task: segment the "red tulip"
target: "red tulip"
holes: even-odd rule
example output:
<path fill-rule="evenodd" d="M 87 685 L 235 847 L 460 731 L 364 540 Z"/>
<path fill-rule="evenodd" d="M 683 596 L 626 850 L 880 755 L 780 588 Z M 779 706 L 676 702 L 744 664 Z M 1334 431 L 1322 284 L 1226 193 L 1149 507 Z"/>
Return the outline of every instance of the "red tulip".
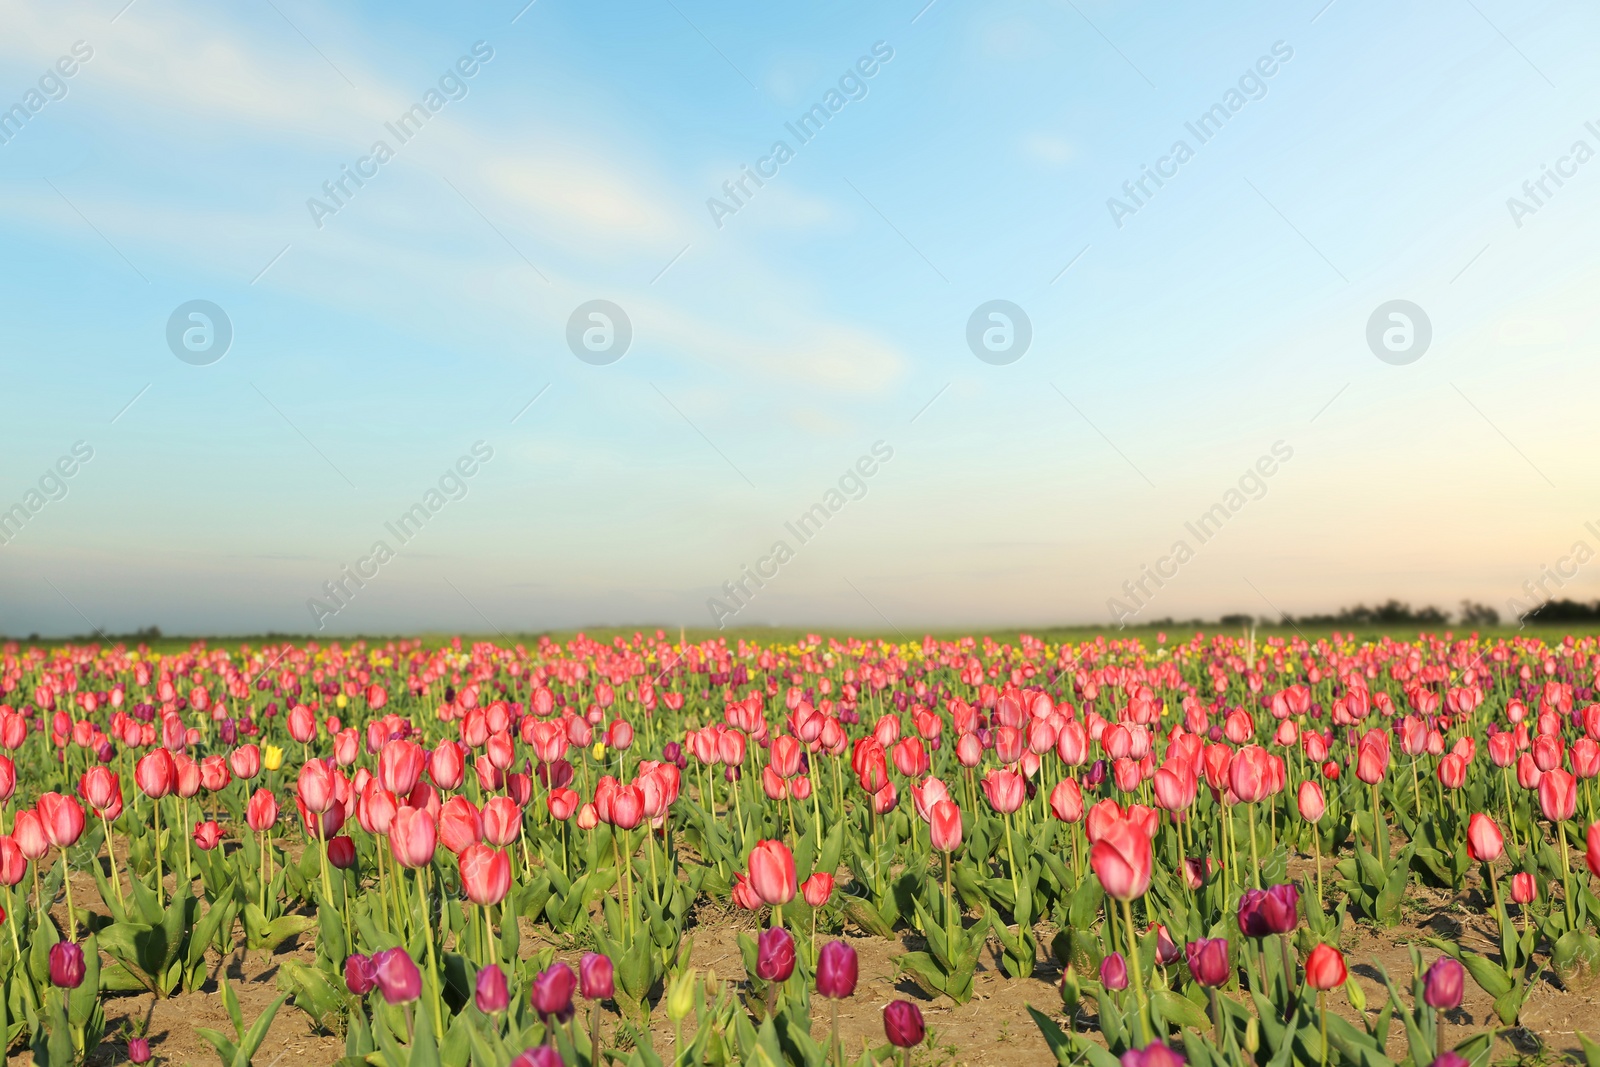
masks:
<path fill-rule="evenodd" d="M 328 862 L 334 867 L 342 870 L 354 868 L 356 861 L 356 850 L 354 842 L 349 836 L 339 835 L 330 838 L 326 843 Z"/>
<path fill-rule="evenodd" d="M 1366 784 L 1372 785 L 1382 781 L 1386 774 L 1389 761 L 1389 735 L 1375 728 L 1364 735 L 1358 748 L 1357 777 Z"/>
<path fill-rule="evenodd" d="M 246 780 L 253 779 L 261 770 L 261 757 L 259 748 L 254 744 L 247 744 L 237 748 L 229 754 L 228 761 L 233 774 L 238 778 Z"/>
<path fill-rule="evenodd" d="M 445 740 L 427 757 L 427 768 L 429 776 L 437 787 L 444 790 L 452 790 L 461 786 L 465 773 L 465 752 L 460 744 L 451 740 Z"/>
<path fill-rule="evenodd" d="M 765 840 L 758 843 L 750 854 L 749 863 L 751 886 L 757 896 L 766 904 L 780 906 L 792 900 L 796 891 L 796 875 L 793 857 L 786 845 L 779 841 Z"/>
<path fill-rule="evenodd" d="M 1600 821 L 1590 825 L 1586 832 L 1586 848 L 1585 859 L 1590 872 L 1597 877 L 1600 877 Z"/>
<path fill-rule="evenodd" d="M 930 760 L 919 737 L 907 737 L 895 744 L 893 751 L 893 761 L 897 770 L 903 775 L 910 778 L 919 778 L 928 772 Z"/>
<path fill-rule="evenodd" d="M 940 802 L 950 799 L 947 787 L 939 778 L 930 777 L 919 785 L 914 785 L 909 789 L 917 815 L 926 822 L 931 822 L 933 808 Z"/>
<path fill-rule="evenodd" d="M 1476 861 L 1492 863 L 1499 859 L 1504 850 L 1502 834 L 1491 817 L 1483 813 L 1475 813 L 1470 816 L 1467 832 L 1467 839 L 1469 856 Z"/>
<path fill-rule="evenodd" d="M 246 811 L 246 823 L 252 831 L 260 833 L 270 829 L 275 825 L 278 815 L 278 806 L 275 795 L 265 788 L 258 788 L 249 800 Z"/>
<path fill-rule="evenodd" d="M 1298 790 L 1297 801 L 1299 812 L 1302 818 L 1309 822 L 1315 823 L 1320 821 L 1326 809 L 1326 801 L 1321 786 L 1313 780 L 1307 779 L 1301 783 Z"/>
<path fill-rule="evenodd" d="M 1437 778 L 1446 788 L 1459 789 L 1464 786 L 1466 771 L 1466 763 L 1458 754 L 1450 753 L 1441 757 L 1437 770 Z"/>
<path fill-rule="evenodd" d="M 226 759 L 220 755 L 210 755 L 203 758 L 199 765 L 201 785 L 208 792 L 216 792 L 226 787 L 232 780 Z"/>
<path fill-rule="evenodd" d="M 418 868 L 428 865 L 433 857 L 437 838 L 434 823 L 424 809 L 402 807 L 397 811 L 390 830 L 389 839 L 392 856 L 405 867 Z"/>
<path fill-rule="evenodd" d="M 198 764 L 181 752 L 173 754 L 173 763 L 175 771 L 174 792 L 184 799 L 192 798 L 200 791 L 202 780 Z"/>
<path fill-rule="evenodd" d="M 1305 975 L 1307 984 L 1312 988 L 1322 991 L 1334 989 L 1344 984 L 1348 976 L 1347 970 L 1343 955 L 1333 946 L 1326 944 L 1318 944 L 1311 951 L 1305 962 Z"/>
<path fill-rule="evenodd" d="M 1512 877 L 1512 899 L 1520 905 L 1526 905 L 1537 899 L 1537 884 L 1533 875 L 1526 872 L 1519 872 Z"/>
<path fill-rule="evenodd" d="M 644 820 L 644 796 L 638 785 L 628 785 L 617 788 L 611 800 L 611 822 L 620 829 L 631 830 L 635 828 Z"/>
<path fill-rule="evenodd" d="M 97 766 L 92 768 L 83 775 L 80 781 L 79 791 L 90 806 L 103 813 L 121 801 L 120 787 L 117 775 L 104 766 Z"/>
<path fill-rule="evenodd" d="M 806 903 L 814 909 L 823 907 L 831 897 L 834 887 L 835 881 L 832 875 L 820 871 L 814 873 L 800 885 L 800 891 Z"/>
<path fill-rule="evenodd" d="M 1541 777 L 1538 787 L 1538 792 L 1541 809 L 1546 818 L 1553 822 L 1559 822 L 1573 818 L 1576 808 L 1576 779 L 1569 773 L 1557 767 L 1546 771 Z"/>
<path fill-rule="evenodd" d="M 213 821 L 205 821 L 195 825 L 192 836 L 196 845 L 203 851 L 209 851 L 215 848 L 220 843 L 222 836 L 221 826 Z"/>
<path fill-rule="evenodd" d="M 1000 768 L 993 768 L 985 777 L 982 782 L 984 792 L 993 809 L 999 814 L 1009 814 L 1021 808 L 1026 796 L 1025 778 L 1017 772 Z"/>
<path fill-rule="evenodd" d="M 135 766 L 135 781 L 145 795 L 153 799 L 159 799 L 172 793 L 176 777 L 176 769 L 170 754 L 163 748 L 158 748 L 139 759 Z"/>
<path fill-rule="evenodd" d="M 789 778 L 799 773 L 802 751 L 799 741 L 791 736 L 784 735 L 773 738 L 769 762 L 772 769 L 783 778 Z"/>
<path fill-rule="evenodd" d="M 501 902 L 509 890 L 511 878 L 510 860 L 507 852 L 479 844 L 470 844 L 458 855 L 458 863 L 463 890 L 470 901 L 483 906 L 491 906 Z"/>
<path fill-rule="evenodd" d="M 1589 779 L 1600 775 L 1600 744 L 1588 737 L 1584 737 L 1575 741 L 1570 750 L 1570 758 L 1574 775 L 1581 779 Z"/>
<path fill-rule="evenodd" d="M 68 848 L 78 840 L 84 828 L 85 820 L 83 811 L 76 798 L 48 791 L 40 795 L 36 804 L 36 808 L 42 823 L 45 834 L 51 844 L 63 849 Z"/>
<path fill-rule="evenodd" d="M 306 744 L 316 737 L 316 723 L 314 713 L 307 707 L 297 703 L 290 711 L 288 718 L 288 728 L 291 736 L 296 741 L 302 744 Z"/>
<path fill-rule="evenodd" d="M 935 849 L 948 853 L 955 851 L 961 844 L 963 832 L 962 815 L 957 805 L 948 799 L 935 804 L 930 823 L 931 846 Z"/>
<path fill-rule="evenodd" d="M 437 839 L 450 852 L 459 856 L 467 847 L 480 841 L 483 834 L 481 815 L 478 808 L 466 796 L 456 795 L 445 801 L 440 810 L 437 821 Z"/>
<path fill-rule="evenodd" d="M 297 797 L 309 812 L 319 814 L 328 811 L 337 800 L 334 771 L 327 762 L 320 759 L 311 759 L 302 766 L 297 781 Z"/>
<path fill-rule="evenodd" d="M 26 873 L 28 861 L 11 835 L 0 835 L 0 884 L 14 886 L 21 882 Z"/>
<path fill-rule="evenodd" d="M 1084 803 L 1081 789 L 1076 780 L 1072 778 L 1063 778 L 1052 790 L 1049 796 L 1049 805 L 1054 816 L 1063 821 L 1070 823 L 1080 822 L 1084 815 Z"/>
<path fill-rule="evenodd" d="M 48 853 L 51 844 L 43 823 L 38 813 L 33 810 L 25 810 L 17 813 L 13 829 L 13 837 L 23 856 L 30 860 L 38 860 Z"/>
<path fill-rule="evenodd" d="M 1117 900 L 1131 900 L 1142 896 L 1148 888 L 1152 874 L 1153 856 L 1151 839 L 1137 823 L 1127 818 L 1110 823 L 1091 848 L 1090 859 L 1091 865 L 1107 894 Z"/>
<path fill-rule="evenodd" d="M 520 835 L 522 823 L 522 810 L 511 798 L 504 796 L 495 796 L 486 801 L 481 816 L 484 838 L 488 843 L 500 847 L 508 846 L 517 840 Z"/>
<path fill-rule="evenodd" d="M 1168 765 L 1157 769 L 1152 779 L 1157 804 L 1166 811 L 1181 812 L 1189 808 L 1196 798 L 1198 783 L 1193 774 L 1184 765 Z"/>
<path fill-rule="evenodd" d="M 547 806 L 553 818 L 559 821 L 565 821 L 571 818 L 581 802 L 580 794 L 569 788 L 557 787 L 551 790 L 547 798 Z"/>

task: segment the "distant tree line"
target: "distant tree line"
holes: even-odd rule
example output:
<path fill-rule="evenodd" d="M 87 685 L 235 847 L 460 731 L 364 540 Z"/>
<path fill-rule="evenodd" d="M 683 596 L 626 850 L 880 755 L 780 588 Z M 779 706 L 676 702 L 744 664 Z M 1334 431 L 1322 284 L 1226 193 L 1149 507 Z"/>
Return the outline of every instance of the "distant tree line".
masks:
<path fill-rule="evenodd" d="M 1414 608 L 1408 603 L 1392 598 L 1374 606 L 1363 604 L 1343 608 L 1336 613 L 1291 615 L 1285 612 L 1276 620 L 1240 613 L 1226 614 L 1214 622 L 1198 618 L 1180 621 L 1169 618 L 1154 621 L 1155 626 L 1208 626 L 1240 627 L 1254 624 L 1361 628 L 1384 627 L 1430 627 L 1454 624 L 1465 627 L 1493 627 L 1501 624 L 1501 612 L 1488 604 L 1463 599 L 1457 612 L 1450 612 L 1431 605 Z M 1554 624 L 1600 623 L 1600 600 L 1589 603 L 1560 599 L 1548 601 L 1514 621 Z"/>

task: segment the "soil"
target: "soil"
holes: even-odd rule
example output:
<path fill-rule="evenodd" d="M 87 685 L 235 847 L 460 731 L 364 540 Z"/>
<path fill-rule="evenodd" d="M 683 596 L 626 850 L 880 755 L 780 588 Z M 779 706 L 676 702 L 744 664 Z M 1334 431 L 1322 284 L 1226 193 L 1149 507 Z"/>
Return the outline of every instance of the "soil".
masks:
<path fill-rule="evenodd" d="M 931 1002 L 908 980 L 898 980 L 893 958 L 911 949 L 911 933 L 892 941 L 849 931 L 844 935 L 857 950 L 861 976 L 854 996 L 839 1005 L 839 1027 L 846 1051 L 858 1055 L 865 1044 L 883 1045 L 882 1008 L 893 999 L 908 999 L 919 1004 L 929 1035 L 911 1061 L 924 1067 L 968 1065 L 1034 1067 L 1054 1060 L 1026 1009 L 1030 1005 L 1065 1024 L 1065 1016 L 1056 987 L 1061 972 L 1053 959 L 1043 958 L 1029 979 L 1009 979 L 1000 968 L 998 943 L 991 942 L 979 963 L 972 1000 L 960 1007 L 943 998 Z M 314 931 L 288 941 L 273 953 L 238 950 L 224 959 L 209 954 L 210 977 L 203 990 L 157 1000 L 146 994 L 105 994 L 106 1038 L 88 1062 L 97 1066 L 127 1063 L 126 1037 L 142 1030 L 150 1040 L 154 1063 L 179 1067 L 217 1064 L 216 1051 L 196 1033 L 196 1027 L 232 1030 L 216 985 L 225 966 L 246 1020 L 253 1019 L 279 995 L 275 977 L 285 959 L 312 960 Z M 1455 894 L 1413 885 L 1407 900 L 1406 919 L 1387 931 L 1352 921 L 1344 932 L 1344 953 L 1374 1012 L 1386 997 L 1375 962 L 1407 989 L 1411 972 L 1410 947 L 1416 944 L 1428 960 L 1438 954 L 1424 939 L 1438 936 L 1482 952 L 1497 953 L 1495 927 L 1478 886 Z M 1583 1059 L 1577 1029 L 1600 1038 L 1600 1015 L 1593 995 L 1565 990 L 1547 969 L 1527 996 L 1520 1025 L 1498 1035 L 1492 1062 L 1553 1056 Z M 343 1055 L 343 1037 L 314 1030 L 307 1015 L 285 1003 L 255 1058 L 256 1067 L 327 1065 Z M 724 981 L 741 979 L 743 970 L 737 938 L 740 930 L 754 930 L 750 914 L 705 904 L 696 917 L 692 966 L 713 969 Z M 1459 1037 L 1497 1025 L 1489 996 L 1468 978 L 1462 1007 L 1448 1016 L 1448 1027 Z M 72 892 L 80 910 L 103 908 L 92 876 L 74 871 Z M 526 918 L 522 922 L 522 955 L 528 956 L 551 943 Z M 827 1007 L 815 1001 L 815 1037 L 827 1038 Z M 6 1064 L 31 1064 L 31 1052 L 20 1042 L 11 1049 Z M 1340 993 L 1329 997 L 1329 1006 L 1353 1021 L 1355 1013 Z M 1404 1039 L 1398 1023 L 1391 1028 L 1391 1056 L 1404 1055 Z M 671 1047 L 662 1007 L 658 1052 Z M 52 912 L 63 929 L 67 923 L 64 897 Z M 1040 926 L 1039 944 L 1048 945 L 1055 930 Z M 575 967 L 581 951 L 557 953 Z M 1079 1019 L 1080 1032 L 1092 1018 Z"/>

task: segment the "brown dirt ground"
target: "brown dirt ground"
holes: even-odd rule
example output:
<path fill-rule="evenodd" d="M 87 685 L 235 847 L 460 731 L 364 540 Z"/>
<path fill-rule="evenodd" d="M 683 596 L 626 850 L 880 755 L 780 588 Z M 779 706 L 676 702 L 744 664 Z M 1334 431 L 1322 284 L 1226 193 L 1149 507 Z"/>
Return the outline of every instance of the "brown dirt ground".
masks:
<path fill-rule="evenodd" d="M 972 1000 L 960 1007 L 946 1000 L 927 1001 L 910 981 L 897 981 L 893 958 L 909 949 L 909 936 L 890 941 L 849 931 L 846 935 L 859 952 L 860 979 L 855 995 L 839 1007 L 840 1032 L 848 1052 L 883 1043 L 881 1008 L 893 999 L 912 999 L 923 1011 L 930 1037 L 912 1061 L 925 1067 L 987 1066 L 1022 1067 L 1052 1062 L 1050 1052 L 1025 1010 L 1029 1004 L 1065 1022 L 1055 984 L 1061 974 L 1053 959 L 1043 958 L 1030 979 L 1009 980 L 999 967 L 998 946 L 992 942 L 979 964 Z M 1370 961 L 1377 960 L 1402 985 L 1410 983 L 1409 945 L 1418 944 L 1427 960 L 1438 954 L 1422 940 L 1437 935 L 1480 951 L 1495 952 L 1496 934 L 1479 889 L 1474 884 L 1458 894 L 1412 886 L 1405 922 L 1382 932 L 1359 922 L 1346 926 L 1344 943 L 1351 969 L 1366 991 L 1369 1008 L 1381 1007 L 1385 994 Z M 157 1063 L 177 1067 L 216 1064 L 215 1050 L 194 1031 L 199 1025 L 228 1032 L 231 1025 L 216 990 L 224 960 L 211 953 L 211 978 L 204 990 L 157 1001 L 147 994 L 109 994 L 105 1001 L 107 1038 L 89 1061 L 97 1067 L 125 1063 L 128 1031 L 144 1027 Z M 1547 970 L 1527 997 L 1521 1026 L 1498 1037 L 1494 1062 L 1542 1053 L 1582 1057 L 1577 1028 L 1600 1037 L 1600 1015 L 1592 994 L 1565 991 Z M 343 1037 L 314 1031 L 306 1014 L 286 1004 L 279 1012 L 255 1061 L 258 1066 L 328 1064 L 343 1054 Z M 312 959 L 312 932 L 287 942 L 274 954 L 241 951 L 226 958 L 226 969 L 247 1020 L 255 1017 L 280 993 L 274 979 L 285 958 Z M 743 974 L 737 939 L 740 929 L 754 929 L 750 915 L 702 905 L 694 930 L 693 966 L 713 969 L 726 982 Z M 1490 998 L 1468 979 L 1463 1007 L 1448 1017 L 1457 1036 L 1495 1025 Z M 73 892 L 80 909 L 101 907 L 93 876 L 74 872 Z M 521 952 L 528 956 L 550 942 L 525 918 Z M 8 1051 L 7 1064 L 31 1064 L 31 1053 L 20 1043 Z M 819 1001 L 814 1008 L 817 1038 L 827 1036 L 827 1010 Z M 1355 1013 L 1340 995 L 1329 1004 L 1352 1020 Z M 670 1034 L 663 1015 L 658 1050 L 670 1050 Z M 1399 1025 L 1394 1026 L 1391 1054 L 1404 1050 Z M 53 911 L 64 928 L 67 916 L 63 897 Z M 1039 942 L 1046 946 L 1055 931 L 1040 926 Z M 580 953 L 560 952 L 575 967 Z"/>

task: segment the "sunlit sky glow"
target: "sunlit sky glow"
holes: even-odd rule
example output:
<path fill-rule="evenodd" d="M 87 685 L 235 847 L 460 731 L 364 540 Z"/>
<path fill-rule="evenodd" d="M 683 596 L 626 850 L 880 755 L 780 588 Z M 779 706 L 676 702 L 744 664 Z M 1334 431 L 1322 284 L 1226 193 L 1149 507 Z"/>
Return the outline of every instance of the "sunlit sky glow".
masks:
<path fill-rule="evenodd" d="M 1600 477 L 1590 438 L 1598 385 L 1596 219 L 1600 153 L 1600 13 L 1578 2 L 1154 6 L 1093 2 L 825 4 L 739 9 L 680 0 L 482 5 L 111 0 L 55 5 L 0 1 L 0 107 L 28 112 L 0 129 L 1 507 L 27 511 L 0 546 L 0 633 L 77 633 L 157 624 L 170 633 L 510 631 L 598 623 L 967 626 L 1112 621 L 1110 601 L 1184 540 L 1192 550 L 1136 617 L 1317 611 L 1391 596 L 1448 607 L 1467 596 L 1504 607 L 1581 540 L 1600 551 Z M 196 367 L 168 350 L 168 317 L 192 299 L 224 308 L 234 335 L 224 359 Z M 592 299 L 621 306 L 634 334 L 623 359 L 593 366 L 567 348 L 568 317 Z M 1021 360 L 991 366 L 967 348 L 968 317 L 991 299 L 1021 306 L 1033 336 Z M 1424 309 L 1433 340 L 1417 362 L 1390 366 L 1367 347 L 1368 317 L 1397 298 Z M 1278 447 L 1212 537 L 1188 530 Z M 788 528 L 845 477 L 836 511 L 805 541 Z M 440 506 L 404 541 L 389 528 L 433 488 Z M 776 572 L 740 606 L 723 588 L 747 567 Z M 1550 592 L 1593 600 L 1600 563 L 1590 563 Z M 325 593 L 349 565 L 371 575 L 343 604 Z M 839 104 L 809 141 L 789 129 L 815 105 Z M 1188 126 L 1221 102 L 1228 120 L 1202 141 Z M 388 127 L 419 103 L 428 117 L 403 140 Z M 344 167 L 369 174 L 331 199 Z"/>

